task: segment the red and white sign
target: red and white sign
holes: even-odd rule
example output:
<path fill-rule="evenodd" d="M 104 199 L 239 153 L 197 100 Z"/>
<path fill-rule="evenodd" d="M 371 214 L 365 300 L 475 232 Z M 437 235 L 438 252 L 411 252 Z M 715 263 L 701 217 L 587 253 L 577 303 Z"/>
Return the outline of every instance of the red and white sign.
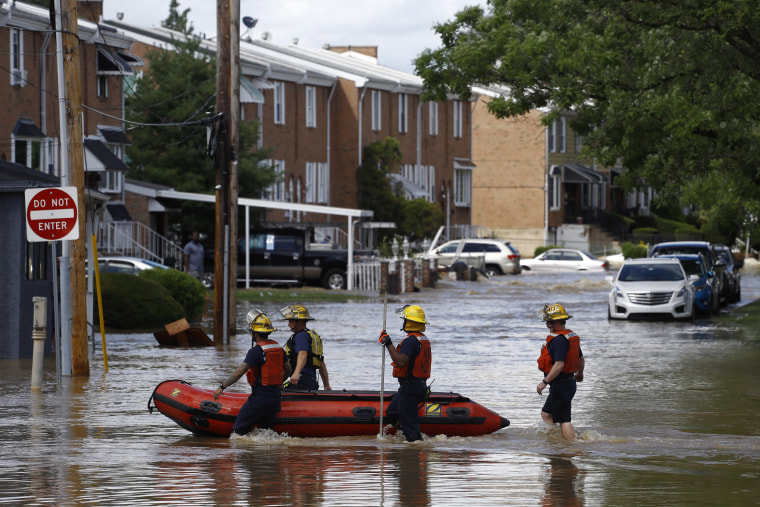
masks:
<path fill-rule="evenodd" d="M 77 187 L 54 187 L 56 188 L 28 189 L 25 192 L 27 227 L 27 241 L 31 242 L 69 240 L 75 240 L 79 238 L 79 231 L 77 201 Z"/>

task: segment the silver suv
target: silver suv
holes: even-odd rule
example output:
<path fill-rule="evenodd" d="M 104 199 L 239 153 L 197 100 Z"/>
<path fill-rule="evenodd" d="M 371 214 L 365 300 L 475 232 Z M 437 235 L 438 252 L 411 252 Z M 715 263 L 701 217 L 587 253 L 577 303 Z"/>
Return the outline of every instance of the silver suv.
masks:
<path fill-rule="evenodd" d="M 488 276 L 507 274 L 517 274 L 521 273 L 519 251 L 507 241 L 491 239 L 462 239 L 460 240 L 453 240 L 443 244 L 432 252 L 431 257 L 437 260 L 438 266 L 447 268 L 456 262 L 461 261 L 471 267 L 483 268 Z"/>

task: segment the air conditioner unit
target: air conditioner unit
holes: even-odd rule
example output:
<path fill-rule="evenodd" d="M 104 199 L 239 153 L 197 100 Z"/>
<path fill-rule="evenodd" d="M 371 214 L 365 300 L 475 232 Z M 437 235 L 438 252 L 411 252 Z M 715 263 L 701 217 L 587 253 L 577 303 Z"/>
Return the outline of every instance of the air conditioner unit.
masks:
<path fill-rule="evenodd" d="M 11 74 L 11 85 L 16 86 L 16 85 L 23 86 L 26 84 L 27 74 L 26 70 L 14 69 Z"/>

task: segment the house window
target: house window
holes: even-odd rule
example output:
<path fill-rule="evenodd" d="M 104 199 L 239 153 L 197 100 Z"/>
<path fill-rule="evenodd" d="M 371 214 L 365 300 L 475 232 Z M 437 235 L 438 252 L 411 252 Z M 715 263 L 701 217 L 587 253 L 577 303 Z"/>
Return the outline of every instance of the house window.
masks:
<path fill-rule="evenodd" d="M 317 124 L 316 107 L 316 86 L 306 86 L 305 90 L 306 108 L 306 128 L 316 128 Z"/>
<path fill-rule="evenodd" d="M 13 147 L 13 161 L 17 163 L 38 171 L 43 171 L 42 152 L 42 138 L 23 138 L 15 137 Z"/>
<path fill-rule="evenodd" d="M 454 174 L 454 186 L 453 190 L 454 196 L 454 202 L 456 206 L 471 206 L 472 172 L 470 169 L 455 169 Z"/>
<path fill-rule="evenodd" d="M 559 120 L 559 126 L 557 134 L 557 140 L 558 148 L 560 153 L 566 153 L 566 118 L 562 116 Z"/>
<path fill-rule="evenodd" d="M 280 125 L 285 125 L 285 82 L 275 81 L 274 84 L 274 123 Z"/>
<path fill-rule="evenodd" d="M 462 104 L 463 103 L 457 100 L 453 102 L 453 138 L 461 138 L 463 134 Z"/>
<path fill-rule="evenodd" d="M 428 180 L 429 184 L 428 191 L 428 202 L 435 202 L 435 166 L 428 166 Z"/>
<path fill-rule="evenodd" d="M 408 132 L 408 95 L 404 93 L 399 93 L 398 96 L 399 116 L 398 119 L 398 129 L 399 133 L 404 133 Z"/>
<path fill-rule="evenodd" d="M 305 202 L 310 203 L 326 203 L 329 185 L 328 178 L 327 163 L 306 162 L 306 197 Z"/>
<path fill-rule="evenodd" d="M 371 115 L 372 130 L 377 131 L 381 130 L 382 126 L 381 119 L 381 92 L 378 90 L 372 90 L 371 103 L 372 108 Z"/>
<path fill-rule="evenodd" d="M 24 86 L 26 83 L 26 72 L 24 69 L 24 63 L 23 30 L 15 29 L 10 29 L 10 63 L 11 71 L 10 73 L 11 85 Z"/>
<path fill-rule="evenodd" d="M 287 202 L 285 176 L 285 160 L 270 160 L 268 160 L 269 167 L 271 167 L 275 174 L 276 181 L 264 191 L 264 199 L 268 200 L 284 202 Z"/>
<path fill-rule="evenodd" d="M 559 210 L 561 202 L 560 200 L 561 194 L 561 183 L 560 179 L 561 171 L 558 166 L 553 166 L 549 172 L 548 183 L 548 192 L 549 206 L 550 210 L 555 211 Z"/>
<path fill-rule="evenodd" d="M 101 98 L 108 98 L 108 76 L 104 75 L 97 75 L 97 96 Z"/>
<path fill-rule="evenodd" d="M 554 153 L 556 152 L 556 147 L 555 143 L 556 135 L 556 120 L 551 123 L 552 124 L 547 126 L 547 140 L 548 148 L 549 152 Z"/>
<path fill-rule="evenodd" d="M 438 115 L 439 117 L 438 108 L 438 102 L 429 102 L 429 134 L 432 136 L 438 136 Z"/>
<path fill-rule="evenodd" d="M 107 170 L 102 173 L 101 180 L 99 186 L 99 190 L 108 193 L 120 193 L 122 189 L 123 171 L 113 171 Z"/>

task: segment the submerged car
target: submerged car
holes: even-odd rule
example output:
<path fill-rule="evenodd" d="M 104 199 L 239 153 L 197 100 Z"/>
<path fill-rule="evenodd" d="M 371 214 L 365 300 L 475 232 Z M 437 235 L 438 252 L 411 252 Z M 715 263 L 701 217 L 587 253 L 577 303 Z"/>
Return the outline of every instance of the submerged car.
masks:
<path fill-rule="evenodd" d="M 544 252 L 532 259 L 524 259 L 520 261 L 521 268 L 526 271 L 602 271 L 607 269 L 608 263 L 595 257 L 591 254 L 582 250 L 558 248 L 554 248 Z"/>
<path fill-rule="evenodd" d="M 679 260 L 674 257 L 627 259 L 612 281 L 613 287 L 608 296 L 608 318 L 613 319 L 692 319 L 694 314 L 694 289 Z"/>
<path fill-rule="evenodd" d="M 517 274 L 521 272 L 519 251 L 507 241 L 491 239 L 462 239 L 447 242 L 434 250 L 429 257 L 436 259 L 439 267 L 447 268 L 456 262 L 461 261 L 472 267 L 483 268 L 488 276 L 507 274 Z"/>
<path fill-rule="evenodd" d="M 732 252 L 728 246 L 724 245 L 714 245 L 714 249 L 719 259 L 724 260 L 726 264 L 726 268 L 724 272 L 722 299 L 723 297 L 727 303 L 734 303 L 741 300 L 741 276 L 739 270 L 743 265 L 743 261 L 737 262 Z"/>
<path fill-rule="evenodd" d="M 713 280 L 715 276 L 714 272 L 708 270 L 705 264 L 704 259 L 701 255 L 687 254 L 678 254 L 680 255 L 662 256 L 675 258 L 679 260 L 691 283 L 694 291 L 694 303 L 695 311 L 704 314 L 710 314 L 718 312 L 720 306 L 718 300 L 719 295 L 714 292 L 714 288 Z"/>

